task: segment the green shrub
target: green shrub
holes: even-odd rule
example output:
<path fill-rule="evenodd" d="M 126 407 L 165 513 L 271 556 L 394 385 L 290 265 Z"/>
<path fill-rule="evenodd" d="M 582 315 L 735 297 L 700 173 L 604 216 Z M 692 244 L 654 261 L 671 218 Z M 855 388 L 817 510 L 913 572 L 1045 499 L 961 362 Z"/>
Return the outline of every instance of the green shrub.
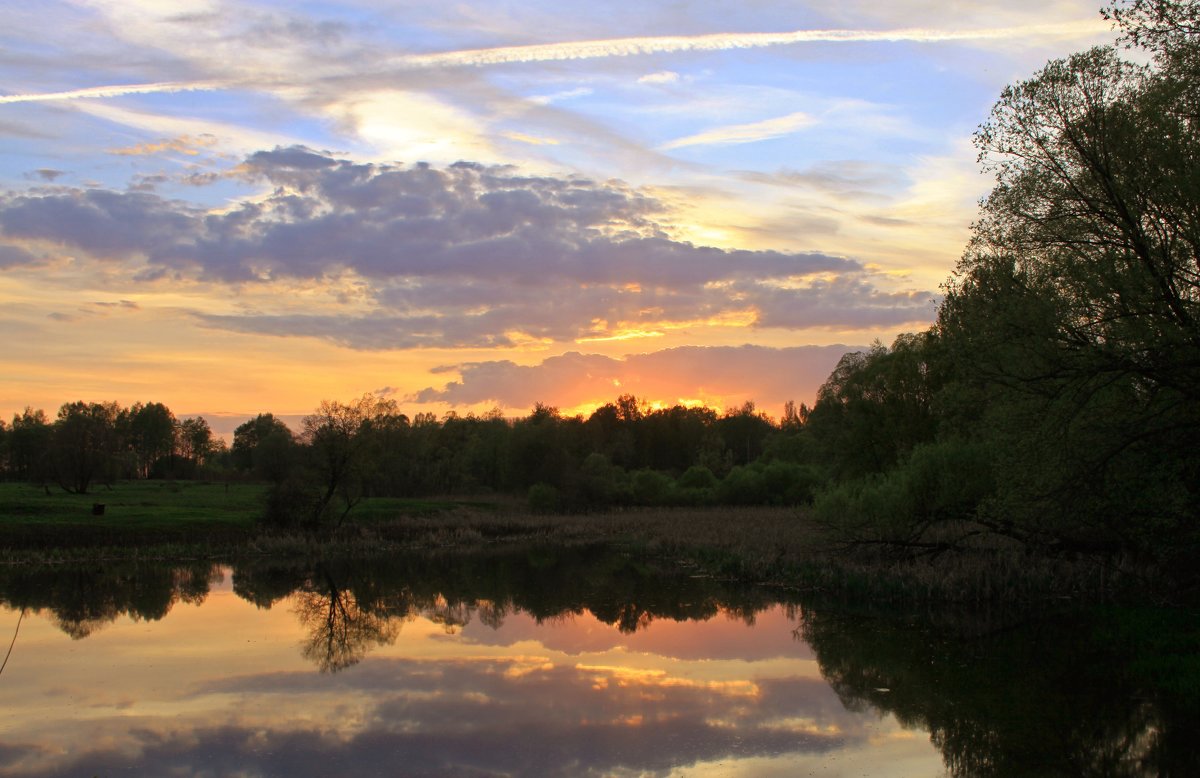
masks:
<path fill-rule="evenodd" d="M 529 488 L 527 499 L 529 508 L 532 512 L 543 514 L 561 512 L 563 503 L 562 496 L 558 489 L 551 485 L 540 481 Z"/>
<path fill-rule="evenodd" d="M 667 476 L 654 470 L 644 469 L 634 473 L 632 480 L 632 491 L 634 501 L 640 505 L 662 505 L 670 501 L 672 490 L 672 480 Z"/>
<path fill-rule="evenodd" d="M 761 466 L 760 472 L 766 499 L 770 504 L 781 505 L 797 505 L 811 503 L 816 491 L 823 481 L 821 474 L 812 466 L 779 460 Z"/>
<path fill-rule="evenodd" d="M 612 464 L 606 456 L 598 453 L 592 453 L 585 459 L 580 468 L 575 489 L 577 501 L 586 507 L 600 507 L 631 502 L 633 498 L 633 491 L 628 473 L 621 468 Z"/>
<path fill-rule="evenodd" d="M 320 492 L 311 480 L 294 475 L 271 486 L 267 493 L 265 510 L 261 522 L 270 526 L 285 528 L 307 527 L 317 524 L 321 517 L 317 515 L 317 509 L 320 502 Z"/>
<path fill-rule="evenodd" d="M 718 480 L 709 468 L 702 465 L 694 465 L 680 475 L 676 482 L 678 487 L 691 490 L 714 490 L 718 484 Z"/>
<path fill-rule="evenodd" d="M 841 483 L 818 494 L 814 502 L 814 515 L 819 521 L 842 528 L 855 534 L 868 534 L 885 539 L 913 538 L 935 523 L 968 519 L 976 515 L 981 503 L 995 492 L 991 455 L 986 446 L 957 439 L 918 445 L 905 460 L 889 471 Z"/>
<path fill-rule="evenodd" d="M 762 476 L 760 471 L 751 466 L 735 466 L 719 484 L 716 495 L 718 502 L 729 505 L 760 505 L 769 503 L 766 483 Z"/>

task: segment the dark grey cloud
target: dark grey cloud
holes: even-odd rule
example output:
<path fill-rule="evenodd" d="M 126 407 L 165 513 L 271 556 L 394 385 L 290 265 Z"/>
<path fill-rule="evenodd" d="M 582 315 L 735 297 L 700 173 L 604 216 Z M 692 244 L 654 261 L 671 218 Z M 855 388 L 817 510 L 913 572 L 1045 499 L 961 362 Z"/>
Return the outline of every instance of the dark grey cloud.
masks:
<path fill-rule="evenodd" d="M 153 256 L 196 234 L 199 227 L 200 213 L 180 203 L 166 200 L 153 194 L 137 192 L 117 192 L 100 189 L 57 189 L 47 193 L 8 195 L 0 198 L 0 229 L 7 237 L 45 240 L 80 249 L 101 258 L 125 259 L 131 256 Z"/>
<path fill-rule="evenodd" d="M 129 191 L 140 192 L 152 192 L 156 191 L 158 187 L 172 181 L 169 177 L 163 174 L 152 174 L 150 175 L 138 175 L 129 187 Z"/>
<path fill-rule="evenodd" d="M 865 279 L 844 276 L 829 280 L 816 280 L 810 286 L 799 289 L 763 288 L 760 284 L 754 288 L 737 287 L 754 298 L 759 315 L 757 326 L 796 329 L 815 327 L 883 328 L 918 322 L 931 322 L 935 317 L 939 297 L 929 291 L 882 292 L 870 285 Z"/>
<path fill-rule="evenodd" d="M 921 302 L 932 295 L 883 294 L 874 287 L 875 277 L 855 260 L 817 252 L 748 251 L 699 246 L 671 237 L 661 203 L 624 183 L 575 177 L 529 176 L 509 167 L 459 163 L 443 168 L 360 163 L 326 152 L 293 147 L 256 152 L 238 166 L 237 175 L 276 187 L 268 196 L 215 213 L 148 192 L 158 181 L 146 177 L 125 192 L 57 187 L 0 196 L 0 237 L 57 243 L 100 259 L 139 260 L 142 280 L 179 276 L 232 284 L 262 284 L 284 279 L 319 280 L 351 273 L 365 282 L 375 308 L 365 315 L 280 309 L 243 315 L 201 316 L 206 325 L 235 331 L 323 338 L 355 349 L 380 349 L 466 345 L 507 345 L 527 337 L 567 340 L 668 321 L 692 321 L 736 313 L 762 326 L 794 328 L 892 325 L 930 319 Z"/>
<path fill-rule="evenodd" d="M 747 345 L 736 347 L 679 347 L 617 359 L 597 354 L 569 353 L 549 358 L 537 365 L 523 366 L 507 360 L 468 363 L 445 368 L 460 373 L 460 380 L 448 382 L 440 388 L 428 387 L 410 399 L 418 403 L 443 402 L 458 405 L 493 403 L 508 407 L 530 407 L 537 401 L 568 407 L 627 393 L 654 399 L 674 397 L 686 392 L 706 396 L 739 397 L 757 402 L 760 408 L 776 414 L 787 400 L 811 403 L 820 384 L 824 382 L 844 354 L 857 348 L 839 345 L 778 348 Z"/>
<path fill-rule="evenodd" d="M 21 247 L 13 245 L 8 245 L 0 243 L 0 268 L 14 267 L 20 265 L 24 265 L 33 264 L 38 261 L 38 256 Z"/>
<path fill-rule="evenodd" d="M 448 317 L 444 316 L 349 316 L 297 314 L 289 315 L 223 315 L 196 313 L 195 318 L 205 326 L 237 332 L 285 337 L 310 337 L 323 339 L 352 349 L 377 350 L 448 346 L 479 347 L 505 347 L 515 345 L 508 336 L 488 325 L 489 316 Z"/>

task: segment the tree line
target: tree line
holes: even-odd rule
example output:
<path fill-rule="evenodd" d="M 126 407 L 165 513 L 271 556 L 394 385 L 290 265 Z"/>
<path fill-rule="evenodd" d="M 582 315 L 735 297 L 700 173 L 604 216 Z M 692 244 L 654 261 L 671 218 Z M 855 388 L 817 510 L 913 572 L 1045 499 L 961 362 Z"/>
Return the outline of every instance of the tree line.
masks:
<path fill-rule="evenodd" d="M 819 475 L 787 453 L 808 409 L 789 404 L 778 423 L 750 402 L 722 414 L 706 407 L 651 408 L 628 393 L 584 416 L 564 416 L 553 406 L 537 403 L 528 416 L 509 420 L 497 410 L 486 414 L 405 415 L 394 401 L 370 395 L 349 402 L 325 401 L 294 431 L 272 413 L 260 413 L 235 429 L 231 447 L 213 435 L 203 416 L 178 420 L 165 404 L 152 402 L 124 408 L 116 403 L 68 402 L 52 421 L 44 411 L 27 409 L 6 425 L 0 420 L 0 468 L 9 479 L 29 481 L 80 493 L 127 478 L 248 479 L 271 483 L 271 521 L 314 524 L 339 521 L 365 496 L 461 495 L 497 492 L 529 495 L 535 510 L 578 510 L 619 505 L 800 502 L 810 499 Z"/>
<path fill-rule="evenodd" d="M 113 485 L 117 480 L 143 478 L 187 478 L 210 474 L 221 467 L 228 454 L 224 440 L 215 436 L 204 417 L 178 419 L 163 403 L 152 402 L 123 407 L 115 402 L 76 402 L 64 403 L 52 421 L 43 410 L 27 407 L 7 425 L 0 419 L 0 472 L 5 478 L 47 485 L 54 483 L 67 492 L 84 494 L 98 485 Z"/>

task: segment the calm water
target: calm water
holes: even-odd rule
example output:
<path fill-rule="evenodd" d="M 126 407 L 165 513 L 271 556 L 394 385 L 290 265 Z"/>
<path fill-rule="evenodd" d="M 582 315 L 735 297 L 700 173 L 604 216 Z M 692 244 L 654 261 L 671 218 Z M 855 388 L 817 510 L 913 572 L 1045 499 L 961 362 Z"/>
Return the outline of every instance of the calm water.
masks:
<path fill-rule="evenodd" d="M 6 570 L 0 577 L 0 655 L 17 636 L 0 681 L 0 776 L 91 775 L 321 776 L 344 775 L 746 775 L 750 776 L 1125 775 L 1194 774 L 1193 728 L 1140 690 L 1077 625 L 1022 623 L 986 618 L 914 619 L 808 604 L 776 591 L 728 585 L 599 549 L 522 550 L 474 555 L 417 556 L 380 563 L 166 567 L 115 566 L 70 570 Z"/>

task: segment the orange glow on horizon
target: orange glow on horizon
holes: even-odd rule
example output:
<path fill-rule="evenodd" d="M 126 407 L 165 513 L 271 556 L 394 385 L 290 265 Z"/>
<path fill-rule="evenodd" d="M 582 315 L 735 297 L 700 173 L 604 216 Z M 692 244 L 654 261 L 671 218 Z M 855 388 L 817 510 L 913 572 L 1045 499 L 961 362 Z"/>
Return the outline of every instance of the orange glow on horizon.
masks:
<path fill-rule="evenodd" d="M 634 330 L 621 330 L 611 335 L 597 336 L 591 336 L 574 339 L 576 343 L 606 342 L 650 338 L 664 337 L 664 333 L 657 330 L 646 330 L 636 329 Z"/>
<path fill-rule="evenodd" d="M 725 412 L 726 405 L 721 401 L 715 398 L 677 397 L 672 400 L 648 399 L 644 397 L 635 395 L 644 410 L 652 412 L 665 410 L 678 406 L 691 409 L 705 407 L 720 415 Z M 598 409 L 613 402 L 621 393 L 619 383 L 615 388 L 617 394 L 600 400 L 591 400 L 569 407 L 559 408 L 560 415 L 567 418 L 580 416 L 586 419 Z"/>

